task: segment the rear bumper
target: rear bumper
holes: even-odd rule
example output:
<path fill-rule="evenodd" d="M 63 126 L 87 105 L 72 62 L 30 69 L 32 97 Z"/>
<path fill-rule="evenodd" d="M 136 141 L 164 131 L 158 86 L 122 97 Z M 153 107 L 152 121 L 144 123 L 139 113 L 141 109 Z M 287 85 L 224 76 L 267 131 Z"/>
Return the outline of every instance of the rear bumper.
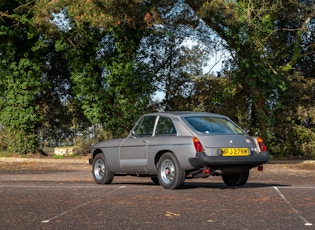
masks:
<path fill-rule="evenodd" d="M 218 168 L 222 167 L 226 168 L 230 166 L 233 167 L 237 166 L 240 167 L 252 168 L 261 165 L 265 163 L 269 160 L 269 155 L 268 151 L 264 152 L 260 152 L 260 153 L 256 155 L 244 156 L 240 157 L 212 156 L 208 156 L 203 152 L 197 152 L 196 154 L 196 158 L 193 158 L 189 159 L 190 164 L 195 168 L 204 167 L 204 166 L 213 167 L 218 167 Z"/>

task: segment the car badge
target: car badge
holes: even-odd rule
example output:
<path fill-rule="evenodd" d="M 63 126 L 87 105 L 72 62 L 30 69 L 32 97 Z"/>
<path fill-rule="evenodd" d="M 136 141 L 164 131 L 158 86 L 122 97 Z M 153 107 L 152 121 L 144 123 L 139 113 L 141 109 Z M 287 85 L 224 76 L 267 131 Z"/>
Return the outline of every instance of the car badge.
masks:
<path fill-rule="evenodd" d="M 233 145 L 235 143 L 233 142 L 235 141 L 231 140 L 229 141 L 230 145 Z"/>

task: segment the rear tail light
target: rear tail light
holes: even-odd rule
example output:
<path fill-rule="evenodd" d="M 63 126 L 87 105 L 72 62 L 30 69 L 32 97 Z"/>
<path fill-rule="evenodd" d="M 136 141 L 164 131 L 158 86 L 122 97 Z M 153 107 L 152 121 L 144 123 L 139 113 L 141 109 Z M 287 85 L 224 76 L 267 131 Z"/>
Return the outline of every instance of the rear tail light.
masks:
<path fill-rule="evenodd" d="M 257 140 L 260 150 L 263 151 L 267 151 L 267 147 L 264 143 L 262 138 L 258 137 L 257 136 Z"/>
<path fill-rule="evenodd" d="M 193 142 L 196 152 L 203 152 L 203 147 L 201 143 L 197 137 L 193 137 Z"/>

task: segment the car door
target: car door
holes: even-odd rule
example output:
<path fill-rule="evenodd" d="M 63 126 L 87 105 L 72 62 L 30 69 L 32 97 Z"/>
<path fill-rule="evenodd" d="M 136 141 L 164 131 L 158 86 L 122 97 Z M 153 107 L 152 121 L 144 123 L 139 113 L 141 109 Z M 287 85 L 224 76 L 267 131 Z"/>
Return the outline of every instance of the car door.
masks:
<path fill-rule="evenodd" d="M 171 118 L 163 116 L 159 116 L 158 120 L 156 124 L 155 132 L 148 146 L 148 163 L 147 168 L 148 172 L 153 173 L 157 172 L 156 171 L 156 165 L 155 158 L 156 154 L 160 152 L 161 151 L 173 151 L 177 143 L 176 142 L 177 131 L 175 127 Z"/>
<path fill-rule="evenodd" d="M 148 146 L 153 134 L 156 121 L 156 116 L 143 116 L 138 123 L 134 128 L 131 135 L 122 142 L 120 148 L 120 161 L 121 167 L 125 173 L 140 173 L 144 172 L 147 165 L 148 155 L 147 157 L 148 151 Z"/>

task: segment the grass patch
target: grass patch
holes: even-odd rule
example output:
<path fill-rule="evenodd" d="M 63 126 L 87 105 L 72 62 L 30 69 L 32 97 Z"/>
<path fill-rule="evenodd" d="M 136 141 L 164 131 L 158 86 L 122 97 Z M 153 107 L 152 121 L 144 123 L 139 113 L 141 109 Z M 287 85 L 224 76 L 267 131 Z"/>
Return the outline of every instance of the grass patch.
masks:
<path fill-rule="evenodd" d="M 53 157 L 51 158 L 56 159 L 60 159 L 75 158 L 80 158 L 82 157 L 77 154 L 65 154 L 63 155 L 55 154 L 51 156 Z"/>
<path fill-rule="evenodd" d="M 12 153 L 11 152 L 1 151 L 0 153 L 0 157 L 12 157 Z"/>
<path fill-rule="evenodd" d="M 63 159 L 67 157 L 64 155 L 53 155 L 53 157 L 52 155 L 53 159 Z"/>

